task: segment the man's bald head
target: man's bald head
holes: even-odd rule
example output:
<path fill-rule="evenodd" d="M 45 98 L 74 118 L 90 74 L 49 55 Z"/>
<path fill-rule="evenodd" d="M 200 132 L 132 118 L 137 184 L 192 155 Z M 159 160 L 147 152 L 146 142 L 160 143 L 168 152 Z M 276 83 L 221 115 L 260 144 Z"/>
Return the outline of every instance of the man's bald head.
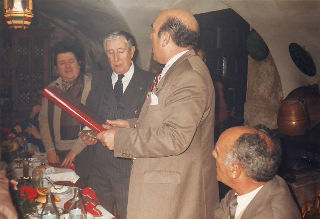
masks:
<path fill-rule="evenodd" d="M 198 32 L 198 23 L 194 16 L 189 12 L 185 10 L 179 9 L 168 9 L 170 10 L 163 11 L 160 15 L 159 13 L 159 17 L 163 17 L 166 19 L 172 18 L 176 18 L 181 21 L 182 25 L 183 24 L 188 28 L 193 31 Z"/>
<path fill-rule="evenodd" d="M 162 12 L 157 18 L 157 22 L 161 24 L 158 34 L 159 38 L 163 32 L 169 32 L 172 38 L 176 45 L 183 48 L 187 48 L 189 47 L 194 48 L 197 46 L 199 38 L 199 30 L 198 23 L 193 15 L 187 11 L 179 9 L 171 9 Z"/>
<path fill-rule="evenodd" d="M 280 164 L 281 156 L 281 149 L 278 141 L 275 137 L 270 130 L 265 127 L 250 128 L 248 127 L 235 127 L 225 131 L 221 136 L 230 142 L 234 142 L 230 145 L 230 149 L 226 157 L 225 163 L 227 164 L 236 163 L 240 164 L 244 169 L 248 177 L 253 179 L 258 182 L 266 182 L 274 177 Z"/>

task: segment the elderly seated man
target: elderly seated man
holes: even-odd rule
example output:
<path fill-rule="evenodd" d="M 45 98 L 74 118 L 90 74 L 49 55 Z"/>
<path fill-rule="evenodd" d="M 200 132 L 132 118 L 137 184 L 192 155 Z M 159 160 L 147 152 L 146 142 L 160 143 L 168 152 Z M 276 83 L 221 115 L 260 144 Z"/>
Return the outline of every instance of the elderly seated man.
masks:
<path fill-rule="evenodd" d="M 281 150 L 278 140 L 272 136 L 268 129 L 261 129 L 241 126 L 231 128 L 223 132 L 220 137 L 213 152 L 213 156 L 216 160 L 217 170 L 217 179 L 232 188 L 226 195 L 215 212 L 215 219 L 300 219 L 301 215 L 297 206 L 292 197 L 285 181 L 280 177 L 276 175 L 277 170 L 280 164 Z"/>

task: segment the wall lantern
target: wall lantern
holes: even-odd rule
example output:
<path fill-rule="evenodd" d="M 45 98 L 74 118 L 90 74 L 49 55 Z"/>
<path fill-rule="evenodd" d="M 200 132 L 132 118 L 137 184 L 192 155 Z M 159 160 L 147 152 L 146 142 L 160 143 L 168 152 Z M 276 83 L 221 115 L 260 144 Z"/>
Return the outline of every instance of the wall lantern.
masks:
<path fill-rule="evenodd" d="M 4 16 L 6 20 L 6 21 L 10 28 L 19 29 L 26 29 L 30 26 L 32 18 L 35 16 L 32 12 L 33 6 L 33 0 L 4 0 L 4 7 L 5 11 Z"/>

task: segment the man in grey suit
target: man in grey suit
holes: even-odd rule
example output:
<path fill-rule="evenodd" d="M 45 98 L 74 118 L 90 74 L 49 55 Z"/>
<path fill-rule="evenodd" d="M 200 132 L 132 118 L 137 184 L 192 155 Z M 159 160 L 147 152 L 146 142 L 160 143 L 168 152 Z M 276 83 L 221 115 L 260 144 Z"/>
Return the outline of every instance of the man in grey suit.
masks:
<path fill-rule="evenodd" d="M 97 136 L 100 141 L 110 149 L 114 151 L 114 156 L 121 157 L 134 158 L 131 175 L 129 190 L 128 212 L 127 219 L 187 219 L 191 218 L 212 219 L 214 209 L 218 203 L 218 188 L 216 178 L 214 161 L 210 155 L 214 147 L 214 107 L 215 95 L 211 77 L 206 66 L 200 57 L 196 55 L 193 49 L 198 43 L 199 30 L 197 21 L 188 11 L 173 9 L 162 12 L 157 18 L 152 26 L 151 38 L 153 47 L 154 59 L 165 66 L 162 72 L 156 79 L 143 106 L 138 119 L 126 121 L 122 120 L 108 121 L 111 125 L 116 127 L 100 133 Z"/>
<path fill-rule="evenodd" d="M 215 211 L 215 219 L 300 219 L 301 215 L 293 199 L 286 183 L 282 178 L 276 175 L 277 170 L 280 164 L 281 150 L 279 142 L 267 128 L 252 128 L 241 126 L 231 128 L 223 132 L 219 138 L 215 148 L 213 152 L 213 156 L 216 160 L 217 172 L 217 179 L 232 188 L 221 202 L 219 207 Z"/>
<path fill-rule="evenodd" d="M 111 33 L 106 36 L 104 42 L 104 48 L 113 72 L 98 72 L 93 74 L 92 87 L 87 100 L 87 107 L 98 115 L 102 120 L 113 119 L 126 119 L 138 117 L 146 96 L 148 90 L 155 75 L 144 71 L 131 62 L 135 52 L 135 42 L 133 37 L 127 32 L 121 31 Z M 115 158 L 113 152 L 109 150 L 100 143 L 92 147 L 87 147 L 88 150 L 93 150 L 93 155 L 91 159 L 93 164 L 90 168 L 88 183 L 95 191 L 102 206 L 112 213 L 113 213 L 115 203 L 118 219 L 125 219 L 126 215 L 129 181 L 132 163 L 132 159 Z M 89 146 L 98 142 L 86 136 L 82 136 L 82 140 Z"/>

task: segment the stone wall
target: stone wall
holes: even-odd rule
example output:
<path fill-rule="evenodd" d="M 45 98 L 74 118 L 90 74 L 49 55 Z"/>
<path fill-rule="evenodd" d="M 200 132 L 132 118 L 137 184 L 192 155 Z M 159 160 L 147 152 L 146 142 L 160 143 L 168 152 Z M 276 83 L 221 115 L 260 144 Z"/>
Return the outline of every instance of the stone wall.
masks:
<path fill-rule="evenodd" d="M 248 60 L 248 70 L 247 93 L 245 107 L 245 111 L 244 116 L 245 124 L 249 126 L 254 126 L 258 124 L 262 124 L 272 129 L 277 128 L 277 115 L 281 100 L 282 100 L 283 96 L 281 83 L 279 75 L 270 53 L 269 56 L 264 60 L 260 62 L 255 61 L 249 55 Z"/>

